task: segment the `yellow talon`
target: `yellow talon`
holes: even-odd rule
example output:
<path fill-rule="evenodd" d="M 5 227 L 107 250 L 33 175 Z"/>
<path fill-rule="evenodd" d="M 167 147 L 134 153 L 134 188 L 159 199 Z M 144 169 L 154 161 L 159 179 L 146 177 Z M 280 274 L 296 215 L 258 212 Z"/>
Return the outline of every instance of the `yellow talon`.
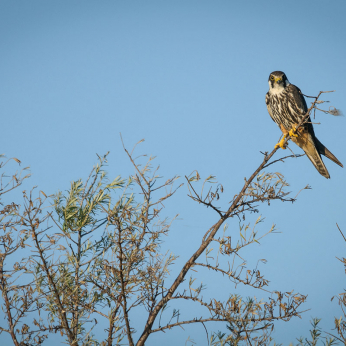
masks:
<path fill-rule="evenodd" d="M 285 142 L 287 135 L 288 134 L 285 134 L 280 141 L 276 144 L 274 148 L 276 149 L 280 147 L 282 149 L 286 149 L 287 143 L 285 143 Z"/>
<path fill-rule="evenodd" d="M 295 127 L 291 127 L 293 128 L 289 131 L 289 135 L 292 137 L 298 137 L 297 130 Z"/>

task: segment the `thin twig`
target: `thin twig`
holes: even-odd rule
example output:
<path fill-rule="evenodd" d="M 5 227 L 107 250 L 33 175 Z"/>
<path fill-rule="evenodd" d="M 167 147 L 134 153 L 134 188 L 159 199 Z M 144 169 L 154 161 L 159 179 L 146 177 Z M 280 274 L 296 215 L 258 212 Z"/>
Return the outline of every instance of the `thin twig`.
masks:
<path fill-rule="evenodd" d="M 336 222 L 337 227 L 339 230 L 345 241 L 346 243 L 346 239 L 340 228 Z"/>
<path fill-rule="evenodd" d="M 294 155 L 289 155 L 273 161 L 264 166 L 263 168 L 266 168 L 271 165 L 275 163 L 281 161 L 279 162 L 284 162 L 285 159 L 290 158 L 294 158 L 294 157 L 296 158 L 301 157 L 306 155 L 304 154 L 296 154 L 298 155 L 292 154 Z"/>

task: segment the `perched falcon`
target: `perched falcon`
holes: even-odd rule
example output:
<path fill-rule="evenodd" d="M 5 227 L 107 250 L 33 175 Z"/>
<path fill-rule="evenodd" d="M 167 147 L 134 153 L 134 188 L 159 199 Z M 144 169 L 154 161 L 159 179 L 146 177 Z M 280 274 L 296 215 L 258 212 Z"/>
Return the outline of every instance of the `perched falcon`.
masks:
<path fill-rule="evenodd" d="M 280 147 L 285 149 L 284 141 L 287 136 L 291 136 L 292 141 L 305 151 L 308 157 L 320 174 L 327 178 L 331 178 L 321 157 L 321 154 L 330 159 L 343 168 L 341 162 L 315 137 L 313 126 L 309 117 L 305 124 L 298 129 L 296 127 L 308 110 L 305 99 L 299 88 L 294 85 L 289 83 L 285 73 L 279 71 L 275 71 L 270 74 L 268 81 L 269 83 L 269 90 L 265 99 L 268 111 L 272 119 L 280 128 L 284 135 L 280 142 L 275 147 Z"/>

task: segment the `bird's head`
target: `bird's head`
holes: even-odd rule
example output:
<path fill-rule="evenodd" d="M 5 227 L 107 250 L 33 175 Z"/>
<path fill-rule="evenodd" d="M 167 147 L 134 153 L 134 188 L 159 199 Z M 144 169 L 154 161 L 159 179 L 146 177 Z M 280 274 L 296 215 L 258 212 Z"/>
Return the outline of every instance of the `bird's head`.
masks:
<path fill-rule="evenodd" d="M 275 71 L 271 73 L 268 80 L 269 86 L 269 91 L 272 93 L 279 93 L 283 91 L 289 83 L 287 78 L 284 72 L 279 71 Z"/>

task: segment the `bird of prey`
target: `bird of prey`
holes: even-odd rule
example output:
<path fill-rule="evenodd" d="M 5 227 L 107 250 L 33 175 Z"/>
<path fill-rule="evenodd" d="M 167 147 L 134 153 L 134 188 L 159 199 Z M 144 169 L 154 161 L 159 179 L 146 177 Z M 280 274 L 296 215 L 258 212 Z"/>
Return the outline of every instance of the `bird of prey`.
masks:
<path fill-rule="evenodd" d="M 306 123 L 297 129 L 298 124 L 307 112 L 308 109 L 303 95 L 300 89 L 294 85 L 289 83 L 285 73 L 279 71 L 275 71 L 270 74 L 268 81 L 269 83 L 269 90 L 265 99 L 268 111 L 272 119 L 280 128 L 284 135 L 280 142 L 276 144 L 275 148 L 280 147 L 285 150 L 284 142 L 287 136 L 291 136 L 292 141 L 305 151 L 307 156 L 321 175 L 326 178 L 330 178 L 329 173 L 321 157 L 321 154 L 333 161 L 343 168 L 341 162 L 316 138 L 313 127 L 309 116 Z"/>

